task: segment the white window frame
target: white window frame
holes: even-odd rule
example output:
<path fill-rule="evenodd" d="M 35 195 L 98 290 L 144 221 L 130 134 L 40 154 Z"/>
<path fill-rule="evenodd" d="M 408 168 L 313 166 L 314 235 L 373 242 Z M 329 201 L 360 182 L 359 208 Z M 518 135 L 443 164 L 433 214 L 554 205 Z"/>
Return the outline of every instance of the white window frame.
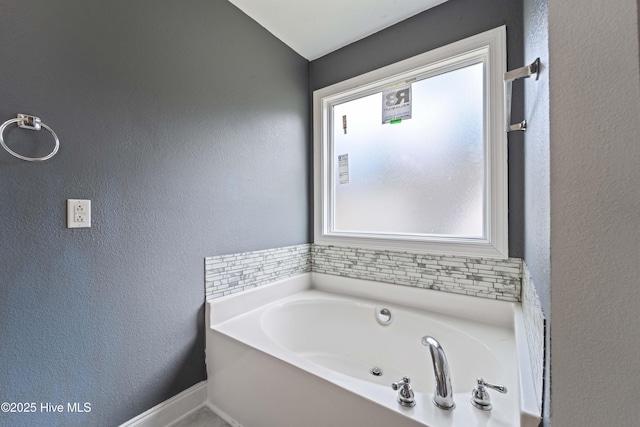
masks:
<path fill-rule="evenodd" d="M 506 70 L 506 28 L 502 26 L 390 65 L 315 91 L 313 95 L 314 125 L 314 242 L 318 244 L 383 249 L 400 250 L 438 254 L 504 259 L 508 257 L 508 185 L 507 162 L 507 135 L 504 128 L 505 118 L 505 102 L 503 77 Z M 397 81 L 400 74 L 407 73 L 409 79 L 412 71 L 418 74 L 424 74 L 425 68 L 441 69 L 482 55 L 485 67 L 485 108 L 487 112 L 485 116 L 485 160 L 486 164 L 485 234 L 484 239 L 458 238 L 336 232 L 329 229 L 331 172 L 331 161 L 329 145 L 331 105 L 335 100 L 367 88 Z"/>

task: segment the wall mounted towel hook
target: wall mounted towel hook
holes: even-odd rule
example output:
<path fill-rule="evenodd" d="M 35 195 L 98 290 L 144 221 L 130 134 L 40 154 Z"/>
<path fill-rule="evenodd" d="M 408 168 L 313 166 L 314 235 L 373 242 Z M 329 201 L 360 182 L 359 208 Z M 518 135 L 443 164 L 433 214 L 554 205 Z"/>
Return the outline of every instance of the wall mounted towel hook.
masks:
<path fill-rule="evenodd" d="M 48 160 L 56 154 L 59 148 L 60 142 L 56 134 L 50 127 L 43 123 L 39 117 L 25 114 L 18 114 L 16 118 L 8 120 L 0 126 L 0 145 L 13 156 L 25 161 L 41 161 Z M 19 127 L 25 129 L 38 131 L 44 128 L 49 131 L 54 138 L 55 142 L 54 149 L 47 155 L 40 157 L 29 157 L 18 154 L 9 148 L 4 141 L 4 132 L 7 126 L 14 123 Z"/>
<path fill-rule="evenodd" d="M 505 97 L 506 123 L 506 132 L 517 131 L 525 131 L 527 126 L 526 120 L 515 124 L 511 124 L 511 112 L 512 90 L 512 81 L 531 77 L 533 76 L 538 81 L 540 66 L 540 58 L 537 58 L 534 62 L 526 66 L 504 73 Z"/>

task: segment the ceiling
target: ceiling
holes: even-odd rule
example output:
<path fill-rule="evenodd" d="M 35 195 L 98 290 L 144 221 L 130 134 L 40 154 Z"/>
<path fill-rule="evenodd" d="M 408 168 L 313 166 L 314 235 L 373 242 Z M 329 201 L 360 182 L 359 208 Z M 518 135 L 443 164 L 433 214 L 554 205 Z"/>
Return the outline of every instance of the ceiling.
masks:
<path fill-rule="evenodd" d="M 313 60 L 401 21 L 448 0 L 229 0 L 233 4 L 306 59 Z"/>

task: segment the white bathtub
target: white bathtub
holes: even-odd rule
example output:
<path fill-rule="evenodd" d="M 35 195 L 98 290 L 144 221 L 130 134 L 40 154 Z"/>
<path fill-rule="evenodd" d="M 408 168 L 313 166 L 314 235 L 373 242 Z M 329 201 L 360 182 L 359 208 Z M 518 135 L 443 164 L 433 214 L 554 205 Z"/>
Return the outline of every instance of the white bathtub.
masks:
<path fill-rule="evenodd" d="M 539 420 L 526 351 L 526 343 L 522 343 L 521 312 L 518 304 L 313 273 L 308 273 L 245 292 L 207 302 L 208 329 L 206 339 L 209 403 L 234 426 L 255 427 L 397 426 L 466 427 L 476 426 L 537 427 Z M 440 342 L 448 358 L 456 407 L 452 412 L 439 409 L 432 402 L 435 381 L 430 354 L 420 341 L 423 335 L 431 335 Z M 509 391 L 505 395 L 489 390 L 494 410 L 483 412 L 470 404 L 471 393 L 479 376 L 492 383 L 505 385 Z M 408 409 L 399 405 L 390 384 L 404 376 L 410 376 L 417 405 Z M 387 326 L 378 322 L 375 315 L 382 307 L 391 311 L 392 321 Z M 374 376 L 369 371 L 375 367 L 382 371 L 382 376 Z"/>

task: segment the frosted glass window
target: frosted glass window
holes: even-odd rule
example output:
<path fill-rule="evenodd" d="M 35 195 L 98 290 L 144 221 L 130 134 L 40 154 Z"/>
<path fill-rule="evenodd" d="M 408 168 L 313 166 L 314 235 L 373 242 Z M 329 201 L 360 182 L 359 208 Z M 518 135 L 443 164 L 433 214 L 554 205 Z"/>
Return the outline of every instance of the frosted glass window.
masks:
<path fill-rule="evenodd" d="M 484 186 L 485 182 L 483 64 L 479 63 L 413 82 L 411 89 L 412 117 L 395 124 L 382 124 L 381 113 L 383 100 L 382 91 L 333 106 L 333 230 L 339 232 L 435 235 L 478 238 L 484 237 Z M 339 156 L 344 160 L 340 169 Z"/>
<path fill-rule="evenodd" d="M 505 130 L 504 74 L 506 69 L 506 30 L 503 26 L 314 91 L 314 242 L 331 245 L 415 251 L 478 257 L 508 258 L 507 140 Z M 411 101 L 411 109 L 405 108 L 407 99 Z"/>

